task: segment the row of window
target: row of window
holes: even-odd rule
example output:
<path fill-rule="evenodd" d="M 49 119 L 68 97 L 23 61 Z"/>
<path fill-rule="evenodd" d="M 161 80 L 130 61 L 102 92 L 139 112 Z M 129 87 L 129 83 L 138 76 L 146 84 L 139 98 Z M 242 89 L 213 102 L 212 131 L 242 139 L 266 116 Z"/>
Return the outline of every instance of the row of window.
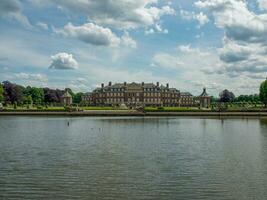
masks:
<path fill-rule="evenodd" d="M 174 94 L 168 94 L 152 93 L 144 93 L 144 97 L 161 97 L 159 96 L 166 97 L 178 97 L 178 95 Z M 99 94 L 95 96 L 102 97 L 106 97 L 104 96 L 111 97 L 123 97 L 124 95 L 124 93 L 106 93 L 106 95 L 104 94 Z M 132 97 L 130 96 L 135 96 L 139 97 L 140 95 L 140 93 L 127 93 L 129 94 L 126 96 Z"/>

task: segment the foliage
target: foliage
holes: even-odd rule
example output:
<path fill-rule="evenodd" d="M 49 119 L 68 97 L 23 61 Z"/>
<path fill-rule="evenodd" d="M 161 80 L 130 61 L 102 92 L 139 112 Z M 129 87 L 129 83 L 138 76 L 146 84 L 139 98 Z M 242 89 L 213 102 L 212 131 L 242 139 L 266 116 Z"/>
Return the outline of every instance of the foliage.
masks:
<path fill-rule="evenodd" d="M 43 91 L 44 89 L 44 102 L 47 103 L 60 103 L 61 101 L 61 96 L 65 93 L 63 92 L 65 91 L 61 90 L 56 89 L 56 90 L 48 88 L 44 88 Z"/>
<path fill-rule="evenodd" d="M 219 101 L 219 99 L 213 96 L 211 96 L 211 103 L 214 103 Z"/>
<path fill-rule="evenodd" d="M 260 102 L 260 98 L 258 94 L 253 94 L 255 95 L 241 95 L 235 98 L 234 101 L 235 102 L 244 102 L 253 103 L 251 102 L 255 103 L 259 103 Z"/>
<path fill-rule="evenodd" d="M 0 85 L 0 102 L 4 101 L 4 89 L 1 83 Z"/>
<path fill-rule="evenodd" d="M 219 95 L 220 99 L 218 100 L 221 102 L 227 103 L 225 102 L 233 102 L 235 97 L 235 95 L 231 92 L 226 89 L 222 91 Z"/>
<path fill-rule="evenodd" d="M 44 90 L 41 88 L 32 87 L 28 86 L 29 87 L 26 87 L 24 91 L 24 96 L 25 94 L 28 98 L 28 100 L 30 95 L 31 98 L 33 103 L 37 105 L 40 105 L 43 101 L 44 103 Z"/>
<path fill-rule="evenodd" d="M 69 91 L 68 92 L 72 97 L 73 99 L 75 95 L 75 94 L 70 88 L 66 88 L 65 91 Z"/>
<path fill-rule="evenodd" d="M 83 97 L 84 93 L 80 92 L 76 94 L 75 94 L 73 98 L 73 103 L 80 104 L 82 101 L 82 95 Z"/>
<path fill-rule="evenodd" d="M 9 102 L 13 104 L 16 102 L 20 104 L 23 102 L 23 93 L 24 87 L 16 84 L 14 84 L 8 81 L 4 81 L 6 82 L 3 82 L 4 94 L 6 103 L 7 102 Z"/>
<path fill-rule="evenodd" d="M 260 99 L 265 105 L 266 108 L 267 104 L 267 80 L 265 80 L 265 81 L 261 83 L 260 88 Z"/>
<path fill-rule="evenodd" d="M 25 95 L 23 103 L 25 104 L 32 105 L 33 101 L 32 100 L 32 96 L 30 95 L 26 96 Z"/>

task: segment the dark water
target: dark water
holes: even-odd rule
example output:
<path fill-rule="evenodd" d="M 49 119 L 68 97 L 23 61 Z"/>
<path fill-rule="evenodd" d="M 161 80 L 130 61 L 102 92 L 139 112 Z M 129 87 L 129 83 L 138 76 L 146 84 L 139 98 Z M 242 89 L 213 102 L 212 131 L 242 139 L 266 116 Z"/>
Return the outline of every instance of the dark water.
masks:
<path fill-rule="evenodd" d="M 0 199 L 132 199 L 208 199 L 212 200 L 229 199 L 257 199 L 262 200 L 267 199 L 267 121 L 262 119 L 230 119 L 222 120 L 218 119 L 168 118 L 80 118 L 0 117 Z"/>

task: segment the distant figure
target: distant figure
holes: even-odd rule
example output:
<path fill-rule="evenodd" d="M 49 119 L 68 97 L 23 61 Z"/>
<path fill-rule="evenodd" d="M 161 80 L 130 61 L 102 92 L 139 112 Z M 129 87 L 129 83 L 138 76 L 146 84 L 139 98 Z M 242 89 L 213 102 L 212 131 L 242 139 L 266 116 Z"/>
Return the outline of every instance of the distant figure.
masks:
<path fill-rule="evenodd" d="M 69 120 L 67 124 L 68 124 L 69 127 Z"/>

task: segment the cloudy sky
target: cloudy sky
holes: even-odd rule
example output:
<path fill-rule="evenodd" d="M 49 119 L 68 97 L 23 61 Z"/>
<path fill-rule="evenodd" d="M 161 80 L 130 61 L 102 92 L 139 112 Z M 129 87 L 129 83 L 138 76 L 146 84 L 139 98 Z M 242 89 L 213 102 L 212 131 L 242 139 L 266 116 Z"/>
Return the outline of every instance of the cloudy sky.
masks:
<path fill-rule="evenodd" d="M 200 93 L 203 87 L 207 87 L 210 94 L 217 95 L 220 90 L 227 88 L 238 94 L 250 94 L 257 93 L 260 82 L 266 78 L 267 74 L 267 0 L 121 0 L 0 0 L 0 81 L 9 80 L 23 85 L 46 86 L 54 88 L 62 88 L 69 87 L 76 91 L 88 91 L 104 82 L 128 82 L 137 81 L 169 83 L 172 87 L 176 87 L 182 91 L 189 91 L 196 95 Z"/>

